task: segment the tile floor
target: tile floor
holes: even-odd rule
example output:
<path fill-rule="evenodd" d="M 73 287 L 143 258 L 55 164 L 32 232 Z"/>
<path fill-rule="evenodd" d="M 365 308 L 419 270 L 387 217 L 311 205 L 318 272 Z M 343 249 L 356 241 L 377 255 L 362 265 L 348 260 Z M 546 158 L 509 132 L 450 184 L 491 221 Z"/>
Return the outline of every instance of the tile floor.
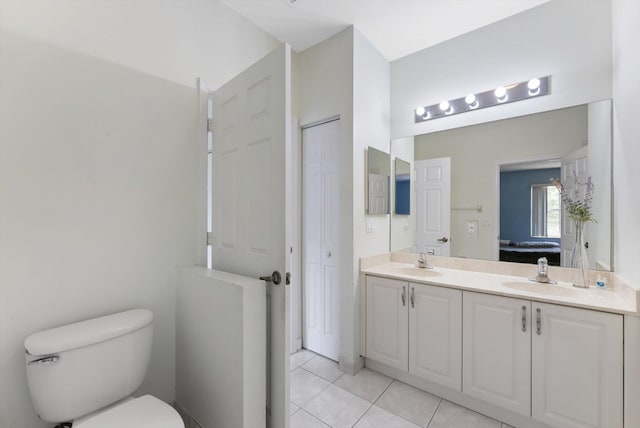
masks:
<path fill-rule="evenodd" d="M 291 374 L 290 378 L 291 404 L 291 428 L 418 428 L 512 428 L 507 425 L 418 389 L 365 368 L 353 377 L 339 370 L 335 362 L 307 350 L 302 350 L 291 356 Z"/>

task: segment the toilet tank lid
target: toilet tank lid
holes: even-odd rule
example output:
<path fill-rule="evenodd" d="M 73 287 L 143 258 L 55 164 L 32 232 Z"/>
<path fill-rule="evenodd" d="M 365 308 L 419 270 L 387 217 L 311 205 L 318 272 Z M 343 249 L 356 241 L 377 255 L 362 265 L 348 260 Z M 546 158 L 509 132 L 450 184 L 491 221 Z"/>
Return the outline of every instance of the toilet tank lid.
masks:
<path fill-rule="evenodd" d="M 153 319 L 153 313 L 145 309 L 135 309 L 62 326 L 34 333 L 26 338 L 24 344 L 26 352 L 31 355 L 47 355 L 66 351 L 98 343 L 124 335 L 142 328 L 152 323 Z"/>

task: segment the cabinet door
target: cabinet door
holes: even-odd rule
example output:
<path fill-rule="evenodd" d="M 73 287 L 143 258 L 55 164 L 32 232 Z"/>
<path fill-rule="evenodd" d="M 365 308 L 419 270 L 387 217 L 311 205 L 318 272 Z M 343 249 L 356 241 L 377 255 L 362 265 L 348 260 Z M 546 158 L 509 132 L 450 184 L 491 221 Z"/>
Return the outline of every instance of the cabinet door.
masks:
<path fill-rule="evenodd" d="M 408 283 L 400 281 L 370 276 L 366 277 L 366 357 L 395 368 L 408 371 Z"/>
<path fill-rule="evenodd" d="M 410 283 L 409 330 L 409 371 L 425 380 L 440 384 L 461 392 L 462 363 L 462 294 L 460 290 Z"/>
<path fill-rule="evenodd" d="M 530 301 L 469 292 L 463 292 L 463 392 L 475 397 L 526 416 L 530 416 L 531 382 L 531 366 Z"/>
<path fill-rule="evenodd" d="M 533 339 L 532 384 L 532 412 L 535 419 L 559 428 L 622 428 L 623 402 L 623 323 L 622 316 L 549 304 L 533 303 L 535 324 L 540 317 L 540 327 L 534 326 Z"/>

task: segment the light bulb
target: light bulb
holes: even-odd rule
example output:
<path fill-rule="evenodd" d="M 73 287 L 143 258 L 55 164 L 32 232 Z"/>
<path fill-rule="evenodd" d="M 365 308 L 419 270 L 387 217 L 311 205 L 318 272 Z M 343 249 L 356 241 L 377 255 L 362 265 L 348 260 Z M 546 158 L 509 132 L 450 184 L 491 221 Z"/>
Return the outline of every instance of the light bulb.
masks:
<path fill-rule="evenodd" d="M 442 101 L 439 105 L 440 110 L 445 111 L 449 110 L 450 104 L 448 101 Z"/>
<path fill-rule="evenodd" d="M 425 113 L 425 108 L 422 106 L 420 106 L 415 109 L 416 116 L 423 116 Z"/>
<path fill-rule="evenodd" d="M 470 94 L 465 97 L 465 101 L 468 105 L 470 109 L 474 109 L 478 107 L 479 105 L 479 103 L 476 96 L 474 94 Z"/>
<path fill-rule="evenodd" d="M 527 85 L 528 87 L 528 94 L 531 96 L 538 95 L 540 92 L 541 88 L 541 84 L 540 79 L 536 78 L 530 79 Z"/>
<path fill-rule="evenodd" d="M 503 86 L 499 86 L 494 92 L 495 95 L 499 103 L 505 102 L 508 98 L 507 95 L 507 91 L 505 87 Z"/>
<path fill-rule="evenodd" d="M 530 80 L 529 81 L 527 85 L 530 90 L 534 91 L 537 89 L 539 89 L 541 83 L 539 79 L 538 78 L 534 78 Z"/>

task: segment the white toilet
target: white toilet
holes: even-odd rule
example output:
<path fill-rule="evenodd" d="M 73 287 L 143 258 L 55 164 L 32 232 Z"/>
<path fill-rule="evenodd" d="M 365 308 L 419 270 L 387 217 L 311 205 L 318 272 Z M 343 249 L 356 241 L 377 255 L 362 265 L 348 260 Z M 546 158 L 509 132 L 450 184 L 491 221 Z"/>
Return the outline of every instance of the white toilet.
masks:
<path fill-rule="evenodd" d="M 185 428 L 181 418 L 171 406 L 150 395 L 134 398 L 130 396 L 141 384 L 145 376 L 151 352 L 153 313 L 144 309 L 136 309 L 42 331 L 31 335 L 25 341 L 27 380 L 34 408 L 42 420 L 67 426 L 72 422 L 73 428 Z"/>

